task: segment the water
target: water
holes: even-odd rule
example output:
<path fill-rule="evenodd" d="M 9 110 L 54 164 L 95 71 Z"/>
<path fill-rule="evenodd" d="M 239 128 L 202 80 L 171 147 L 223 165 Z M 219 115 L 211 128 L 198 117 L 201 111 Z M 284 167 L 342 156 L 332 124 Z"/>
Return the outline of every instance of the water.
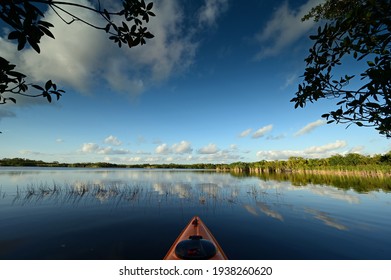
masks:
<path fill-rule="evenodd" d="M 286 175 L 278 177 L 237 177 L 230 174 L 201 171 L 116 169 L 4 168 L 0 169 L 0 259 L 162 259 L 174 240 L 193 215 L 199 215 L 215 236 L 230 259 L 391 259 L 391 194 L 385 182 L 372 179 L 370 184 L 361 179 L 346 180 L 303 176 L 299 178 Z"/>

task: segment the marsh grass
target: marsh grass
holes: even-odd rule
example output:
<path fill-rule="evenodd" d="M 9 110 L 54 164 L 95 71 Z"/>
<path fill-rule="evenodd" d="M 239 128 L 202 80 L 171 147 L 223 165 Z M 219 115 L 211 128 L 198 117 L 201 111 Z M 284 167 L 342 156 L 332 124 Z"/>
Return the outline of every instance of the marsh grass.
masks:
<path fill-rule="evenodd" d="M 140 186 L 121 185 L 115 184 L 106 185 L 89 183 L 66 184 L 60 185 L 55 182 L 51 184 L 47 183 L 29 184 L 25 187 L 16 186 L 16 193 L 14 196 L 13 203 L 20 203 L 24 204 L 29 203 L 34 203 L 50 201 L 55 201 L 61 203 L 77 203 L 81 201 L 98 201 L 101 203 L 108 201 L 112 201 L 116 200 L 118 203 L 122 201 L 131 202 L 138 199 L 143 190 Z M 5 192 L 1 191 L 0 196 L 6 196 Z"/>
<path fill-rule="evenodd" d="M 106 204 L 115 207 L 134 205 L 151 206 L 161 206 L 165 205 L 169 206 L 180 205 L 184 207 L 192 207 L 197 205 L 201 205 L 206 208 L 224 204 L 233 205 L 239 203 L 239 189 L 223 188 L 215 186 L 195 186 L 176 184 L 165 184 L 161 190 L 154 189 L 153 187 L 118 183 L 107 183 L 109 184 L 82 182 L 59 184 L 55 182 L 51 183 L 32 183 L 24 187 L 16 186 L 16 194 L 10 194 L 10 198 L 13 196 L 12 204 L 16 205 L 37 204 L 47 204 L 52 203 L 60 205 L 74 205 L 83 204 L 87 205 L 98 204 Z M 2 191 L 1 195 L 6 195 Z"/>

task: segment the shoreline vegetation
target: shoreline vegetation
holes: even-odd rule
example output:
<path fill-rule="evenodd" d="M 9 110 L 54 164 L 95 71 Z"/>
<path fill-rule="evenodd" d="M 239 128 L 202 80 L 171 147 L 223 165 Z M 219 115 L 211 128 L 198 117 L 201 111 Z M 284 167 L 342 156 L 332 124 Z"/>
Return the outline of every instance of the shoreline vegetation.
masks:
<path fill-rule="evenodd" d="M 186 169 L 215 170 L 218 172 L 228 172 L 236 174 L 251 174 L 255 175 L 280 173 L 281 174 L 290 173 L 322 175 L 339 175 L 344 176 L 346 175 L 372 177 L 391 177 L 391 151 L 383 155 L 379 154 L 371 156 L 365 156 L 360 154 L 352 153 L 344 155 L 334 155 L 328 158 L 310 159 L 299 157 L 291 157 L 287 160 L 280 160 L 268 161 L 264 160 L 256 162 L 236 162 L 228 164 L 197 163 L 195 164 L 176 164 L 172 163 L 166 164 L 116 164 L 104 162 L 88 163 L 61 163 L 56 161 L 52 162 L 45 162 L 41 160 L 34 160 L 22 158 L 6 158 L 0 159 L 0 166 L 17 167 L 57 167 L 80 168 L 123 168 L 168 169 Z"/>

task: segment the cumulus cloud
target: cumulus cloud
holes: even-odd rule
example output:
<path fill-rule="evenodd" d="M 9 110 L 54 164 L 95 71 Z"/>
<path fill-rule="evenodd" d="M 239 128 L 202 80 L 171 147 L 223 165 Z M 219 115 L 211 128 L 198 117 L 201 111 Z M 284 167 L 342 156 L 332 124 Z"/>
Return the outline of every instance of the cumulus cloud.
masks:
<path fill-rule="evenodd" d="M 320 154 L 332 151 L 337 150 L 346 146 L 347 145 L 346 141 L 338 140 L 333 143 L 331 143 L 321 146 L 313 146 L 308 148 L 304 150 L 305 153 L 310 154 Z"/>
<path fill-rule="evenodd" d="M 178 154 L 184 154 L 191 153 L 193 150 L 191 146 L 191 143 L 187 141 L 181 141 L 180 143 L 176 143 L 171 146 L 171 148 L 168 144 L 164 143 L 159 145 L 155 148 L 155 153 L 160 154 L 173 154 L 171 153 Z"/>
<path fill-rule="evenodd" d="M 94 143 L 84 143 L 82 146 L 81 151 L 84 153 L 93 153 L 99 150 L 99 148 L 100 148 L 98 144 Z"/>
<path fill-rule="evenodd" d="M 285 1 L 283 5 L 277 9 L 265 26 L 256 36 L 257 41 L 261 44 L 262 48 L 256 55 L 256 59 L 261 59 L 267 57 L 274 56 L 280 53 L 285 48 L 295 42 L 315 25 L 315 22 L 309 20 L 302 23 L 301 18 L 314 6 L 324 1 L 320 0 L 310 0 L 295 10 L 290 9 L 288 1 Z"/>
<path fill-rule="evenodd" d="M 154 11 L 158 16 L 152 18 L 147 25 L 151 32 L 155 35 L 154 39 L 148 41 L 146 45 L 133 48 L 118 48 L 112 41 L 108 40 L 106 33 L 91 28 L 77 21 L 67 26 L 50 8 L 45 14 L 45 20 L 55 25 L 51 30 L 56 39 L 54 40 L 46 36 L 42 38 L 40 46 L 42 54 L 38 54 L 29 47 L 18 53 L 16 43 L 0 38 L 1 44 L 0 55 L 18 65 L 18 70 L 28 75 L 33 82 L 43 82 L 50 79 L 66 88 L 70 87 L 83 92 L 91 92 L 98 82 L 105 82 L 107 86 L 116 91 L 123 92 L 133 95 L 141 93 L 149 85 L 154 85 L 176 73 L 183 71 L 192 63 L 197 45 L 189 35 L 182 30 L 184 18 L 180 5 L 175 1 L 160 1 L 155 3 Z M 91 22 L 105 26 L 101 19 L 96 15 L 83 10 L 83 17 Z M 78 0 L 73 2 L 88 6 L 92 5 L 87 0 Z M 66 7 L 71 13 L 78 13 L 77 7 Z"/>
<path fill-rule="evenodd" d="M 116 137 L 112 135 L 108 136 L 104 141 L 104 143 L 109 144 L 116 146 L 118 146 L 122 145 L 122 142 Z"/>
<path fill-rule="evenodd" d="M 312 146 L 307 148 L 303 150 L 262 150 L 257 152 L 257 157 L 261 159 L 270 160 L 282 160 L 287 159 L 290 157 L 294 157 L 317 158 L 321 158 L 328 157 L 336 153 L 340 149 L 346 147 L 347 145 L 346 141 L 341 140 L 337 140 L 337 141 L 323 145 L 319 146 Z"/>
<path fill-rule="evenodd" d="M 361 146 L 356 146 L 352 148 L 347 152 L 349 153 L 356 153 L 361 154 L 365 149 L 365 147 L 360 145 Z"/>
<path fill-rule="evenodd" d="M 318 120 L 314 122 L 312 122 L 310 123 L 305 126 L 299 130 L 295 133 L 294 132 L 294 136 L 299 136 L 310 133 L 312 131 L 316 128 L 318 127 L 326 124 L 326 121 L 322 120 Z"/>
<path fill-rule="evenodd" d="M 206 0 L 204 5 L 200 8 L 199 15 L 199 24 L 202 25 L 206 25 L 211 26 L 215 24 L 217 19 L 219 15 L 227 10 L 228 6 L 228 0 Z"/>
<path fill-rule="evenodd" d="M 214 154 L 218 152 L 219 150 L 217 146 L 216 145 L 216 144 L 211 143 L 199 149 L 198 152 L 200 154 Z"/>
<path fill-rule="evenodd" d="M 165 143 L 164 143 L 160 145 L 158 145 L 155 149 L 155 153 L 160 154 L 167 154 L 171 151 L 170 150 L 169 146 Z"/>
<path fill-rule="evenodd" d="M 239 136 L 240 137 L 242 138 L 248 136 L 252 131 L 252 129 L 250 128 L 248 129 L 247 129 L 240 133 Z"/>
<path fill-rule="evenodd" d="M 193 150 L 191 146 L 191 143 L 186 141 L 181 141 L 181 142 L 172 146 L 172 150 L 176 153 L 181 154 L 187 153 L 191 153 Z"/>
<path fill-rule="evenodd" d="M 271 125 L 268 125 L 257 130 L 252 136 L 252 138 L 256 139 L 261 137 L 265 136 L 266 133 L 272 130 L 273 126 L 273 125 L 269 124 Z"/>
<path fill-rule="evenodd" d="M 84 143 L 81 148 L 81 152 L 84 153 L 92 154 L 109 155 L 120 155 L 129 154 L 132 152 L 131 151 L 124 149 L 114 149 L 111 147 L 103 147 L 95 143 Z"/>

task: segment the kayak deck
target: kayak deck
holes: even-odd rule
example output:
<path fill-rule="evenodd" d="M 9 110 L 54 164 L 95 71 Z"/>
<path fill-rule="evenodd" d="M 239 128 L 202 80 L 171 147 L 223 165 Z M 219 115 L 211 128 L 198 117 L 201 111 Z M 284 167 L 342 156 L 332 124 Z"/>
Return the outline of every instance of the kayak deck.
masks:
<path fill-rule="evenodd" d="M 190 260 L 200 260 L 204 259 L 211 260 L 226 260 L 227 258 L 221 247 L 210 231 L 198 216 L 193 217 L 185 228 L 175 241 L 168 252 L 164 258 L 164 260 L 181 260 L 185 259 Z"/>

